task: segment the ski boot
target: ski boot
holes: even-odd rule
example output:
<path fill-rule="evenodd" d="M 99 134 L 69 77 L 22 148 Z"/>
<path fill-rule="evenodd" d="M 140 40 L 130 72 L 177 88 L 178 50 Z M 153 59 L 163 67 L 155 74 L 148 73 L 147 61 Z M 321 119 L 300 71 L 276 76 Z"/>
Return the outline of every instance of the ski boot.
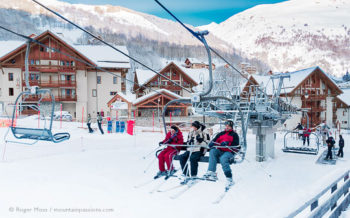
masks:
<path fill-rule="evenodd" d="M 173 175 L 178 171 L 174 169 L 169 171 L 168 171 L 166 176 L 165 179 L 165 180 L 169 179 L 171 176 L 175 176 Z"/>
<path fill-rule="evenodd" d="M 225 187 L 225 191 L 228 191 L 235 183 L 232 178 L 227 178 L 226 184 Z"/>
<path fill-rule="evenodd" d="M 203 179 L 210 181 L 217 181 L 218 179 L 216 173 L 211 171 L 207 171 L 206 174 L 203 175 Z"/>
<path fill-rule="evenodd" d="M 164 170 L 164 172 L 160 171 L 155 175 L 157 176 L 154 176 L 154 179 L 157 179 L 163 176 L 167 176 L 167 174 Z"/>

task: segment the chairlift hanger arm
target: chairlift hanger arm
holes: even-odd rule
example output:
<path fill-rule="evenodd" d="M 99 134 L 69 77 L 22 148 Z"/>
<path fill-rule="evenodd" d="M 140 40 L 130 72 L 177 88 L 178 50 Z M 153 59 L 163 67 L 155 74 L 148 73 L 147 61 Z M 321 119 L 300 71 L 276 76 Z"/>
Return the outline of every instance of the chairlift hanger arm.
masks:
<path fill-rule="evenodd" d="M 39 2 L 35 0 L 31 0 L 42 7 L 47 10 L 64 20 L 77 28 L 81 30 L 95 39 L 106 45 L 116 51 L 120 53 L 134 61 L 144 67 L 158 75 L 177 86 L 190 93 L 192 92 L 181 85 L 163 75 L 144 64 L 136 59 L 125 53 L 111 44 L 103 40 L 95 35 L 84 28 L 71 21 L 57 12 L 51 9 Z"/>

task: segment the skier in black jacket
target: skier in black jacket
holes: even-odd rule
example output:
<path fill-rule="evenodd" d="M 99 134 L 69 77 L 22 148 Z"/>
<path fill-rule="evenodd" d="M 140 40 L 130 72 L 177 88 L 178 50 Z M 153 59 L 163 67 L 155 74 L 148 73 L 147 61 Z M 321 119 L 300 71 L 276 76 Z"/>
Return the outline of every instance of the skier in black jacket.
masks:
<path fill-rule="evenodd" d="M 332 159 L 332 148 L 334 147 L 335 141 L 333 137 L 331 135 L 326 141 L 328 149 L 327 155 L 325 159 L 326 160 L 330 159 L 331 161 Z"/>
<path fill-rule="evenodd" d="M 342 136 L 343 135 L 340 135 L 339 144 L 339 150 L 337 156 L 339 157 L 343 157 L 344 153 L 343 154 L 344 140 Z"/>

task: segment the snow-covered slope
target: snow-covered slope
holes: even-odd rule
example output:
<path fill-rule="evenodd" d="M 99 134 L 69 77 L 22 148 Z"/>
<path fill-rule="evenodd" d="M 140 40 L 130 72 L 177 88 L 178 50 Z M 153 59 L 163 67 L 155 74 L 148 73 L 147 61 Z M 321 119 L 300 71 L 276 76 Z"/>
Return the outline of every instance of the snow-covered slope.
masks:
<path fill-rule="evenodd" d="M 199 45 L 199 42 L 193 37 L 182 27 L 177 23 L 170 20 L 164 19 L 118 6 L 106 5 L 94 5 L 72 4 L 56 0 L 41 0 L 42 3 L 66 17 L 84 27 L 93 27 L 97 30 L 103 30 L 111 33 L 124 34 L 128 37 L 143 37 L 152 40 L 163 42 L 173 43 L 183 45 Z M 44 15 L 62 21 L 57 17 L 52 14 L 30 0 L 18 0 L 12 1 L 4 0 L 0 0 L 0 9 L 11 9 L 28 12 L 32 18 L 38 17 Z M 210 36 L 208 40 L 213 46 L 217 45 L 216 48 L 230 49 L 230 45 L 214 36 Z M 56 28 L 51 26 L 50 26 L 50 28 Z"/>
<path fill-rule="evenodd" d="M 249 58 L 257 58 L 267 63 L 276 71 L 288 71 L 305 68 L 317 65 L 333 75 L 340 75 L 345 73 L 350 67 L 350 0 L 292 0 L 276 4 L 260 5 L 233 16 L 227 20 L 219 24 L 212 23 L 210 25 L 199 27 L 203 29 L 209 29 L 211 33 L 246 53 Z"/>

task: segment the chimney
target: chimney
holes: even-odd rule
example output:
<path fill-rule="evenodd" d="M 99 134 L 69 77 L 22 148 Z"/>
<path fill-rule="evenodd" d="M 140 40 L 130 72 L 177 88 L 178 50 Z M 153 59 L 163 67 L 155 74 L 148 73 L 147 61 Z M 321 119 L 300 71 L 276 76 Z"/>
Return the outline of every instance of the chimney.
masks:
<path fill-rule="evenodd" d="M 34 34 L 29 35 L 29 37 L 33 39 L 33 37 L 34 39 L 37 35 L 33 33 Z"/>

